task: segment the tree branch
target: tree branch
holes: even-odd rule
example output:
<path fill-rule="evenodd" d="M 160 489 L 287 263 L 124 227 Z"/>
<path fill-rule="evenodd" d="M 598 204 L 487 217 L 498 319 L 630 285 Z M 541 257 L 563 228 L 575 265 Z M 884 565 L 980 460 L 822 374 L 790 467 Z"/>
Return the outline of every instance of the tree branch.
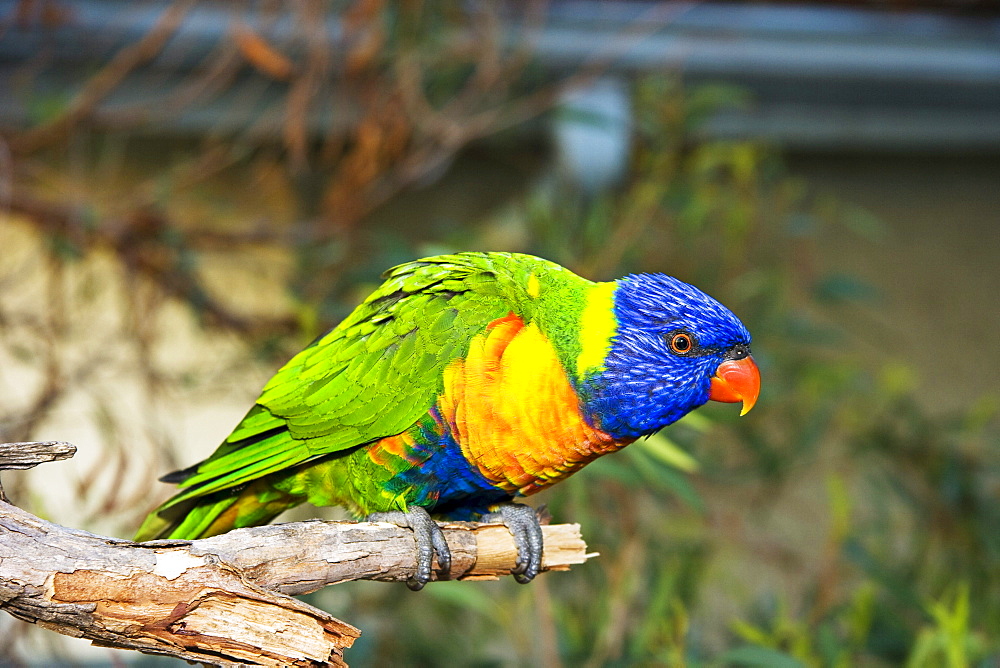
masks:
<path fill-rule="evenodd" d="M 30 442 L 0 443 L 0 471 L 10 469 L 29 469 L 41 463 L 71 458 L 76 453 L 76 447 L 70 443 L 51 441 L 48 442 Z M 8 501 L 1 482 L 0 483 L 0 502 Z"/>
<path fill-rule="evenodd" d="M 0 443 L 0 470 L 17 469 L 29 469 L 42 463 L 61 460 L 71 458 L 76 452 L 76 447 L 70 443 L 58 441 L 48 441 L 46 442 L 28 442 Z"/>
<path fill-rule="evenodd" d="M 289 595 L 314 591 L 326 585 L 358 579 L 405 581 L 416 567 L 413 533 L 390 524 L 311 521 L 240 529 L 215 537 L 191 541 L 163 540 L 139 544 L 67 528 L 40 519 L 9 504 L 0 501 L 0 606 L 16 617 L 68 635 L 90 639 L 94 644 L 173 656 L 191 661 L 223 665 L 344 665 L 342 654 L 361 631 Z M 496 579 L 513 568 L 517 554 L 510 534 L 504 526 L 451 522 L 442 526 L 454 559 L 450 579 Z M 543 570 L 564 570 L 589 558 L 577 525 L 546 526 Z M 0 444 L 0 469 L 13 460 L 24 467 L 30 451 L 43 452 L 44 447 L 27 448 L 24 444 Z M 9 456 L 13 445 L 22 450 L 16 458 Z"/>

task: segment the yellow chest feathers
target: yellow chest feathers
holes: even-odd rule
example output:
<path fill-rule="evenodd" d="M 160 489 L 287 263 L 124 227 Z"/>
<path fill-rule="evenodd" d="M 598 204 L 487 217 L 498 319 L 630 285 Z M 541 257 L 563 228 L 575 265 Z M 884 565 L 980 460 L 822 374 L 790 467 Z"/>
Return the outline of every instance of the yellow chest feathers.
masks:
<path fill-rule="evenodd" d="M 473 338 L 467 357 L 450 363 L 445 372 L 443 390 L 438 405 L 465 457 L 489 480 L 503 489 L 527 495 L 574 472 L 593 459 L 627 445 L 631 440 L 617 440 L 587 422 L 581 411 L 579 400 L 551 344 L 534 323 L 526 325 L 514 313 L 493 322 L 485 331 Z"/>

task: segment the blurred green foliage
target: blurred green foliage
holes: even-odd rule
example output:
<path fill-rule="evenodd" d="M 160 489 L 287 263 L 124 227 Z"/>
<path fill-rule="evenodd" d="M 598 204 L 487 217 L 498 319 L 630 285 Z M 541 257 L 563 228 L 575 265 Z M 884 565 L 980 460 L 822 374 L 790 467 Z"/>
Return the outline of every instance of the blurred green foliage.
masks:
<path fill-rule="evenodd" d="M 988 666 L 1000 661 L 1000 521 L 996 406 L 987 400 L 961 415 L 933 416 L 915 400 L 911 370 L 891 359 L 873 372 L 858 359 L 849 330 L 830 324 L 824 309 L 843 303 L 878 309 L 876 289 L 843 272 L 824 274 L 815 260 L 815 246 L 831 229 L 877 244 L 886 234 L 872 215 L 816 195 L 808 185 L 788 176 L 774 151 L 748 142 L 689 142 L 709 108 L 744 102 L 737 90 L 711 86 L 685 92 L 675 80 L 664 78 L 641 82 L 635 100 L 639 123 L 631 168 L 624 183 L 598 196 L 581 193 L 569 182 L 547 182 L 479 224 L 443 227 L 441 236 L 415 249 L 385 230 L 369 230 L 384 253 L 365 258 L 368 267 L 383 267 L 414 254 L 479 248 L 492 227 L 519 221 L 519 249 L 548 257 L 596 279 L 632 271 L 665 271 L 700 286 L 732 307 L 750 326 L 765 381 L 756 411 L 741 420 L 723 407 L 706 407 L 657 436 L 599 461 L 543 496 L 556 521 L 577 521 L 598 558 L 565 574 L 547 575 L 528 588 L 511 583 L 436 583 L 418 595 L 371 583 L 353 583 L 323 590 L 311 598 L 366 630 L 347 658 L 360 665 L 805 666 Z"/>

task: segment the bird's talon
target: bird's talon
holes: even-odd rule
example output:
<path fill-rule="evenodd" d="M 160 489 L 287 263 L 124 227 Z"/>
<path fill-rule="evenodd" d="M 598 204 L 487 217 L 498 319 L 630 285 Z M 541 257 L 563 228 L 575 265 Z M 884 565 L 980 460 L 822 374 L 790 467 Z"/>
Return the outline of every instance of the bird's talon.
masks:
<path fill-rule="evenodd" d="M 506 503 L 496 507 L 496 511 L 483 517 L 484 521 L 499 521 L 505 525 L 512 534 L 517 552 L 517 558 L 511 572 L 517 582 L 524 584 L 528 583 L 540 572 L 543 550 L 543 538 L 538 516 L 533 508 L 524 504 Z"/>
<path fill-rule="evenodd" d="M 413 591 L 420 591 L 431 579 L 434 558 L 436 554 L 440 572 L 446 577 L 452 565 L 450 551 L 441 529 L 424 508 L 414 506 L 408 512 L 394 511 L 375 513 L 370 514 L 367 519 L 372 522 L 383 521 L 405 528 L 410 528 L 413 532 L 416 543 L 416 568 L 412 576 L 406 580 L 407 587 Z"/>

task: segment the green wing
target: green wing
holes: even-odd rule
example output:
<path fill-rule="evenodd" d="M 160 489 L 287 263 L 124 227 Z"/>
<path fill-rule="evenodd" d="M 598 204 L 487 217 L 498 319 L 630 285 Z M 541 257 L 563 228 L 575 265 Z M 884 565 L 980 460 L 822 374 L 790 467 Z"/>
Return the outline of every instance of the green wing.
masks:
<path fill-rule="evenodd" d="M 528 274 L 558 266 L 536 258 L 506 253 L 466 253 L 423 259 L 388 270 L 383 284 L 335 329 L 292 358 L 265 386 L 255 406 L 210 458 L 174 477 L 185 489 L 159 510 L 192 498 L 243 485 L 261 477 L 406 430 L 430 408 L 443 387 L 443 370 L 449 362 L 466 354 L 470 340 L 490 322 L 513 311 L 530 321 L 531 300 L 525 292 Z"/>

